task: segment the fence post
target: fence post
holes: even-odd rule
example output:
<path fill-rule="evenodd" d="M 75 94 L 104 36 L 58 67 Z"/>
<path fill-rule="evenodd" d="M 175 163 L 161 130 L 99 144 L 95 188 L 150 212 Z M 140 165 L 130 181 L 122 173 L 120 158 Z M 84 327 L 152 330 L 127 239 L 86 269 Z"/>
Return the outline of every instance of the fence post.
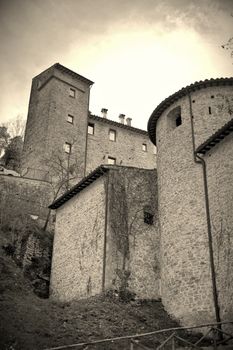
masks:
<path fill-rule="evenodd" d="M 175 337 L 173 335 L 172 340 L 172 350 L 175 350 L 176 346 L 175 348 Z"/>

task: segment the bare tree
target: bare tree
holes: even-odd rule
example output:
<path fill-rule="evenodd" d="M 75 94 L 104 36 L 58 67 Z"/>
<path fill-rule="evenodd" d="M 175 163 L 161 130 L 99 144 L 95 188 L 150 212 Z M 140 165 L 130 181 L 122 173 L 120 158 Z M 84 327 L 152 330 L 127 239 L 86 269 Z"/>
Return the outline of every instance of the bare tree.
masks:
<path fill-rule="evenodd" d="M 221 46 L 223 49 L 228 51 L 229 53 L 230 51 L 230 55 L 232 59 L 233 57 L 233 37 L 229 38 L 229 39 L 226 44 L 224 44 Z"/>
<path fill-rule="evenodd" d="M 7 122 L 3 124 L 7 129 L 9 134 L 10 134 L 11 138 L 13 138 L 17 136 L 22 136 L 20 137 L 24 138 L 24 134 L 26 125 L 26 121 L 22 115 L 18 114 L 16 117 Z"/>
<path fill-rule="evenodd" d="M 53 202 L 58 198 L 58 196 L 67 191 L 76 183 L 81 180 L 83 176 L 80 171 L 81 167 L 80 161 L 78 157 L 75 153 L 75 145 L 78 140 L 74 139 L 69 143 L 70 147 L 69 152 L 64 150 L 62 152 L 61 150 L 53 151 L 50 156 L 45 156 L 42 162 L 48 166 L 49 181 L 53 189 Z M 44 230 L 46 230 L 50 217 L 51 211 L 49 211 L 44 227 Z"/>

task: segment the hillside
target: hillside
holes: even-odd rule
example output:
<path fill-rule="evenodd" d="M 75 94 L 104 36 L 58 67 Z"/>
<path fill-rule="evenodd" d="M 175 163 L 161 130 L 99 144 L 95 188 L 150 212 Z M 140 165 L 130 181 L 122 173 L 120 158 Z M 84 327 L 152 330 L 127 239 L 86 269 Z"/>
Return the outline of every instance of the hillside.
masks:
<path fill-rule="evenodd" d="M 0 349 L 8 349 L 7 345 L 13 345 L 13 349 L 42 349 L 49 346 L 54 346 L 64 344 L 70 344 L 92 339 L 98 339 L 112 337 L 127 334 L 134 334 L 138 332 L 144 332 L 176 325 L 173 321 L 168 318 L 159 302 L 146 302 L 133 305 L 129 303 L 125 304 L 109 299 L 95 298 L 71 304 L 57 305 L 46 299 L 41 299 L 33 293 L 31 287 L 24 278 L 21 271 L 9 257 L 5 257 L 1 259 L 2 270 L 1 271 L 1 332 L 2 336 L 0 342 Z"/>
<path fill-rule="evenodd" d="M 157 301 L 143 301 L 123 303 L 109 296 L 94 298 L 87 300 L 77 301 L 70 304 L 56 304 L 48 299 L 41 299 L 33 293 L 33 288 L 31 284 L 24 276 L 21 269 L 17 266 L 10 256 L 7 256 L 2 248 L 2 244 L 7 240 L 6 234 L 4 238 L 1 234 L 0 243 L 1 248 L 0 257 L 0 264 L 1 268 L 0 275 L 0 310 L 1 316 L 0 335 L 0 349 L 17 350 L 21 349 L 26 350 L 41 350 L 49 347 L 80 342 L 146 332 L 171 327 L 178 325 L 166 314 L 161 303 Z M 116 349 L 123 346 L 118 344 L 95 347 L 95 349 Z"/>

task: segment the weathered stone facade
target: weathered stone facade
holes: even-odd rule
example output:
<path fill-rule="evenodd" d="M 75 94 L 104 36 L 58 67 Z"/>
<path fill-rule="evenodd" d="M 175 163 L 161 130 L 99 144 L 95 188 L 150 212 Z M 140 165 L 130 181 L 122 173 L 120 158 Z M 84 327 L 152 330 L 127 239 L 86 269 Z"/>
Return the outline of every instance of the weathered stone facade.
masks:
<path fill-rule="evenodd" d="M 39 225 L 43 226 L 47 218 L 48 212 L 49 211 L 48 206 L 53 198 L 53 190 L 50 184 L 46 182 L 42 181 L 19 177 L 8 176 L 4 175 L 0 175 L 0 192 L 1 218 L 1 225 L 5 225 L 11 223 L 13 219 L 17 219 L 18 217 L 28 215 L 32 215 L 39 224 Z"/>
<path fill-rule="evenodd" d="M 169 100 L 166 105 L 158 106 L 148 123 L 150 130 L 153 118 L 157 118 L 156 135 L 151 134 L 151 138 L 155 140 L 158 150 L 157 158 L 159 202 L 159 215 L 161 235 L 161 291 L 163 304 L 168 312 L 187 325 L 216 321 L 216 309 L 213 296 L 213 283 L 211 275 L 210 253 L 209 249 L 210 241 L 208 235 L 206 209 L 206 195 L 204 189 L 203 170 L 202 165 L 195 162 L 192 135 L 192 122 L 194 128 L 193 133 L 195 150 L 228 122 L 232 119 L 233 111 L 233 96 L 232 79 L 224 84 L 206 83 L 206 86 L 195 88 L 195 84 Z M 232 231 L 233 227 L 233 189 L 232 185 L 233 165 L 233 133 L 224 138 L 220 137 L 220 142 L 202 156 L 206 164 L 208 193 L 210 208 L 211 228 L 213 240 L 214 262 L 219 310 L 221 319 L 231 319 L 233 315 L 233 299 L 232 295 L 233 277 L 232 271 L 233 251 Z"/>
<path fill-rule="evenodd" d="M 58 198 L 56 226 L 55 232 L 51 280 L 51 296 L 56 299 L 66 301 L 95 295 L 107 290 L 128 291 L 135 294 L 137 298 L 159 298 L 160 294 L 159 287 L 160 282 L 159 271 L 159 238 L 157 214 L 157 206 L 154 200 L 157 196 L 156 177 L 155 170 L 148 170 L 124 167 L 108 167 L 106 173 L 97 178 L 93 175 L 78 186 L 83 189 L 75 196 L 75 189 L 64 195 L 65 201 L 62 206 Z M 145 211 L 153 216 L 153 223 L 149 224 L 144 222 Z"/>
<path fill-rule="evenodd" d="M 75 176 L 71 173 L 70 178 L 74 178 L 72 182 L 76 183 L 92 170 L 101 164 L 108 163 L 108 156 L 115 158 L 116 164 L 135 166 L 145 168 L 155 168 L 155 158 L 154 147 L 150 140 L 146 131 L 99 117 L 92 116 L 89 112 L 89 93 L 90 87 L 93 83 L 89 80 L 73 72 L 59 64 L 56 64 L 37 76 L 33 79 L 29 107 L 25 136 L 23 159 L 23 173 L 28 177 L 56 182 L 63 170 L 71 167 L 75 169 Z M 115 142 L 109 139 L 109 130 L 113 130 L 117 133 Z M 88 122 L 94 126 L 94 135 L 88 134 Z M 64 151 L 66 146 L 71 148 L 70 154 Z M 70 96 L 70 91 L 74 94 L 74 96 Z"/>
<path fill-rule="evenodd" d="M 87 174 L 101 164 L 108 164 L 108 157 L 115 159 L 117 165 L 131 166 L 135 166 L 140 168 L 149 169 L 156 167 L 156 161 L 155 148 L 151 141 L 149 140 L 147 132 L 143 130 L 134 128 L 129 126 L 106 119 L 91 115 L 89 115 L 89 121 L 94 127 L 94 135 L 88 134 L 87 143 L 87 157 L 86 172 Z M 109 136 L 111 131 L 115 132 L 115 141 L 111 141 Z"/>
<path fill-rule="evenodd" d="M 77 171 L 76 179 L 81 179 L 84 175 L 86 152 L 86 140 L 87 120 L 89 100 L 89 90 L 92 82 L 58 64 L 56 64 L 34 78 L 32 82 L 32 87 L 25 135 L 23 165 L 23 174 L 26 173 L 28 177 L 49 180 L 57 175 L 56 172 L 63 171 L 59 167 L 61 161 L 69 163 L 67 166 L 74 165 Z M 65 151 L 65 144 L 70 145 L 71 149 L 70 157 Z"/>

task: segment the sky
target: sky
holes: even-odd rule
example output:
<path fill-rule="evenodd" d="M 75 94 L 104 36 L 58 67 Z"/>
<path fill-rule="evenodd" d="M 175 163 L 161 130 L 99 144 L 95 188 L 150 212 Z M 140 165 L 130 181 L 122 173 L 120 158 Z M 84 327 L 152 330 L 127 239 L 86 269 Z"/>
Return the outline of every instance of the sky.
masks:
<path fill-rule="evenodd" d="M 228 52 L 221 47 L 233 34 L 233 0 L 60 0 L 0 0 L 0 40 L 1 44 L 0 57 L 0 124 L 6 122 L 19 115 L 26 119 L 32 78 L 53 64 L 58 62 L 95 82 L 91 89 L 90 102 L 90 110 L 93 114 L 100 115 L 101 108 L 107 108 L 109 119 L 117 120 L 121 112 L 132 119 L 132 125 L 146 130 L 148 120 L 152 112 L 161 101 L 184 86 L 203 79 L 233 76 L 233 60 Z"/>

